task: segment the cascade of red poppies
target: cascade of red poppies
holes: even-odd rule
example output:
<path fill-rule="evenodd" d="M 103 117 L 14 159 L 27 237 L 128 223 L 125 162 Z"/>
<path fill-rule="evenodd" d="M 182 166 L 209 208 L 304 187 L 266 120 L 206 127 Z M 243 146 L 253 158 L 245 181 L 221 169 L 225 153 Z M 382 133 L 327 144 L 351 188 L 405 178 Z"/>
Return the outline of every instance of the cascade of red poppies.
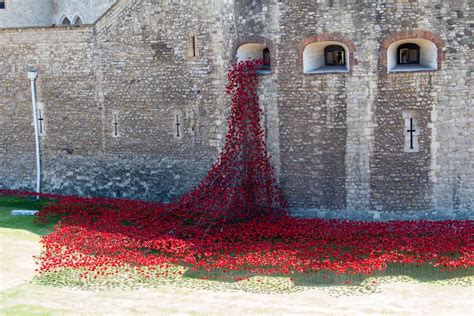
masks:
<path fill-rule="evenodd" d="M 262 112 L 259 106 L 259 99 L 256 91 L 258 80 L 257 71 L 262 61 L 249 60 L 234 64 L 228 75 L 227 93 L 232 95 L 231 113 L 228 120 L 228 131 L 222 151 L 218 160 L 203 181 L 196 187 L 173 204 L 168 207 L 168 212 L 183 215 L 187 224 L 193 224 L 203 227 L 222 226 L 227 222 L 247 220 L 260 216 L 281 214 L 285 212 L 287 205 L 278 186 L 277 182 L 264 141 L 264 131 L 261 125 L 260 117 Z"/>

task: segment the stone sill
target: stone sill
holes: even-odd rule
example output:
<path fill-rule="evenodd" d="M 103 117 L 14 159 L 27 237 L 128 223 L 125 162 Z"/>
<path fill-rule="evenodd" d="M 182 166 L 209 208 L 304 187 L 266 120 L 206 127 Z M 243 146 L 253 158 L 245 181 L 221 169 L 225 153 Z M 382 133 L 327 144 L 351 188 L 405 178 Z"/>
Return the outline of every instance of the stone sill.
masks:
<path fill-rule="evenodd" d="M 304 72 L 306 74 L 319 74 L 338 73 L 349 73 L 349 70 L 344 66 L 325 66 L 316 69 Z"/>
<path fill-rule="evenodd" d="M 7 27 L 1 28 L 0 26 L 0 32 L 19 32 L 17 33 L 32 31 L 39 31 L 43 32 L 44 30 L 45 32 L 52 31 L 50 32 L 57 31 L 65 31 L 80 30 L 84 30 L 88 29 L 92 30 L 94 26 L 93 24 L 83 24 L 81 25 L 59 25 L 37 26 L 15 27 Z"/>
<path fill-rule="evenodd" d="M 390 73 L 410 72 L 433 72 L 438 70 L 427 66 L 421 65 L 397 65 L 397 66 L 393 68 L 388 71 Z"/>
<path fill-rule="evenodd" d="M 12 211 L 11 212 L 11 216 L 34 216 L 38 214 L 40 212 L 36 210 L 14 210 Z"/>
<path fill-rule="evenodd" d="M 258 70 L 256 71 L 257 75 L 271 75 L 272 73 L 272 71 L 270 70 Z"/>
<path fill-rule="evenodd" d="M 454 211 L 450 209 L 442 210 L 409 211 L 401 211 L 397 212 L 391 211 L 383 211 L 367 210 L 363 211 L 341 210 L 308 209 L 307 209 L 294 208 L 289 211 L 291 216 L 298 218 L 336 220 L 350 220 L 370 222 L 379 222 L 399 220 L 406 220 L 410 221 L 421 220 L 432 220 L 436 221 L 443 220 L 474 220 L 474 211 L 468 210 L 460 210 Z"/>

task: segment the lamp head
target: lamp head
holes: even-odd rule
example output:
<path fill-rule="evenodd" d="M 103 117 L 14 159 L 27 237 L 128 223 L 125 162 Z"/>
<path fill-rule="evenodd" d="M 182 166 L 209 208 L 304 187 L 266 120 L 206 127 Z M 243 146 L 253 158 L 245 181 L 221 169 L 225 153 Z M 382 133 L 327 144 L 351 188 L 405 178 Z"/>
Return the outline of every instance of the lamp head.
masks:
<path fill-rule="evenodd" d="M 28 78 L 31 80 L 35 80 L 37 77 L 37 72 L 35 71 L 29 71 L 28 74 Z"/>

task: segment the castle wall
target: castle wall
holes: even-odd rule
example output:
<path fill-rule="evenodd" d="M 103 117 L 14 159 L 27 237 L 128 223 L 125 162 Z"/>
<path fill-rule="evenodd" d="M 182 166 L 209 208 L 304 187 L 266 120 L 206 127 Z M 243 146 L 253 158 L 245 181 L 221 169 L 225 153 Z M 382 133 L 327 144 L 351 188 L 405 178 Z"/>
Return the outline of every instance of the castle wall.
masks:
<path fill-rule="evenodd" d="M 471 35 L 463 17 L 469 15 L 469 5 L 465 1 L 405 3 L 405 1 L 381 3 L 375 1 L 367 4 L 338 1 L 319 3 L 312 1 L 299 1 L 281 6 L 280 23 L 283 27 L 280 51 L 280 98 L 281 139 L 283 168 L 282 181 L 291 184 L 284 189 L 295 198 L 294 205 L 307 210 L 295 212 L 306 217 L 312 213 L 329 217 L 360 217 L 360 209 L 371 210 L 369 217 L 388 218 L 450 217 L 456 214 L 473 214 L 472 159 L 467 158 L 474 142 L 466 120 L 470 120 L 463 100 L 473 100 L 467 94 L 470 78 L 465 75 L 469 68 L 463 60 L 470 62 L 472 53 L 469 49 L 472 44 Z M 413 37 L 426 37 L 440 47 L 440 70 L 429 71 L 387 74 L 386 40 L 406 32 Z M 353 66 L 349 73 L 315 74 L 304 74 L 302 70 L 302 48 L 313 40 L 335 40 L 345 44 L 349 38 L 354 44 Z M 419 147 L 418 152 L 406 152 L 404 147 L 406 142 L 404 117 L 407 113 L 416 116 Z M 440 107 L 452 115 L 458 107 L 457 120 L 464 121 L 454 126 L 448 117 L 438 115 Z M 457 178 L 457 183 L 463 181 L 462 190 L 457 190 L 448 171 L 465 173 Z M 444 207 L 437 201 L 440 191 L 445 192 Z M 324 209 L 344 208 L 338 215 Z M 466 164 L 466 168 L 453 167 L 462 161 Z M 456 87 L 449 78 L 454 78 L 461 85 Z M 452 95 L 452 88 L 460 93 L 457 98 Z M 419 29 L 430 32 L 412 32 Z M 440 127 L 448 123 L 449 128 Z"/>
<path fill-rule="evenodd" d="M 414 3 L 403 1 L 296 1 L 204 1 L 198 5 L 193 1 L 145 1 L 123 0 L 106 13 L 95 27 L 18 30 L 0 30 L 0 72 L 7 74 L 0 78 L 0 138 L 0 187 L 32 190 L 34 182 L 34 151 L 30 93 L 26 72 L 30 67 L 38 70 L 38 99 L 45 115 L 42 145 L 45 190 L 69 194 L 111 196 L 170 201 L 199 183 L 216 159 L 223 144 L 230 101 L 225 95 L 226 73 L 239 46 L 246 43 L 262 43 L 270 49 L 272 57 L 271 74 L 261 76 L 259 90 L 268 147 L 282 186 L 295 215 L 370 219 L 421 218 L 473 218 L 474 188 L 472 118 L 471 76 L 472 62 L 472 37 L 467 18 L 472 12 L 467 1 L 421 1 Z M 387 73 L 387 51 L 390 44 L 407 36 L 427 39 L 437 44 L 439 69 L 435 71 Z M 341 42 L 348 50 L 348 73 L 303 73 L 303 51 L 306 45 L 316 41 Z M 415 144 L 411 150 L 407 122 L 414 118 Z M 194 52 L 191 45 L 193 36 L 197 44 Z"/>
<path fill-rule="evenodd" d="M 31 190 L 35 172 L 34 147 L 34 134 L 32 124 L 32 114 L 30 84 L 26 72 L 32 70 L 38 71 L 38 82 L 37 87 L 38 101 L 43 111 L 45 134 L 42 138 L 42 144 L 44 175 L 46 187 L 51 186 L 50 179 L 56 168 L 61 168 L 63 156 L 68 152 L 78 155 L 97 155 L 100 149 L 101 123 L 100 112 L 95 101 L 95 78 L 92 49 L 92 28 L 69 29 L 37 28 L 23 32 L 16 30 L 0 30 L 0 46 L 2 58 L 0 64 L 0 80 L 2 88 L 0 92 L 1 141 L 0 160 L 0 176 L 3 187 L 14 187 Z M 50 166 L 50 159 L 56 159 L 60 163 Z M 16 56 L 13 60 L 6 56 Z"/>
<path fill-rule="evenodd" d="M 51 26 L 51 19 L 52 9 L 51 0 L 6 0 L 6 9 L 0 9 L 0 28 L 11 27 Z"/>
<path fill-rule="evenodd" d="M 187 10 L 171 6 L 156 16 L 145 14 L 153 9 L 151 4 L 125 1 L 100 22 L 95 36 L 91 27 L 75 28 L 0 31 L 2 40 L 11 44 L 8 49 L 0 45 L 7 56 L 18 50 L 30 61 L 7 62 L 4 71 L 11 74 L 3 79 L 13 87 L 22 87 L 20 92 L 16 89 L 11 91 L 11 108 L 15 110 L 20 103 L 23 110 L 19 116 L 13 110 L 2 115 L 6 121 L 4 137 L 13 139 L 2 143 L 2 187 L 30 189 L 34 179 L 32 141 L 30 92 L 26 72 L 26 68 L 37 68 L 38 102 L 43 103 L 46 135 L 42 137 L 43 185 L 45 190 L 69 194 L 115 196 L 146 199 L 169 200 L 187 191 L 204 176 L 219 152 L 225 129 L 225 113 L 216 105 L 215 96 L 225 91 L 224 70 L 218 72 L 218 84 L 213 83 L 213 75 L 208 76 L 213 68 L 209 63 L 207 49 L 210 35 L 202 30 L 208 28 L 195 21 L 191 27 L 185 17 L 194 15 L 195 8 L 190 4 Z M 199 58 L 188 59 L 186 52 L 189 31 L 195 32 L 201 44 Z M 182 32 L 179 41 L 162 21 L 182 13 Z M 180 115 L 181 135 L 176 138 L 175 113 Z M 119 137 L 114 137 L 113 114 L 117 114 Z M 15 72 L 8 71 L 17 67 Z"/>
<path fill-rule="evenodd" d="M 179 5 L 158 5 L 153 2 L 129 2 L 127 9 L 119 10 L 99 22 L 97 30 L 97 49 L 101 52 L 98 69 L 101 80 L 99 101 L 103 109 L 104 125 L 103 152 L 130 173 L 135 180 L 133 187 L 141 188 L 134 196 L 147 199 L 158 199 L 167 201 L 182 194 L 194 186 L 206 175 L 222 144 L 226 124 L 223 104 L 217 102 L 225 90 L 225 70 L 213 60 L 213 39 L 209 30 L 216 28 L 205 6 L 196 6 L 192 3 Z M 197 38 L 197 57 L 189 57 L 189 38 L 191 34 Z M 113 121 L 116 116 L 119 121 L 119 137 L 113 137 Z M 133 186 L 127 186 L 126 191 Z"/>

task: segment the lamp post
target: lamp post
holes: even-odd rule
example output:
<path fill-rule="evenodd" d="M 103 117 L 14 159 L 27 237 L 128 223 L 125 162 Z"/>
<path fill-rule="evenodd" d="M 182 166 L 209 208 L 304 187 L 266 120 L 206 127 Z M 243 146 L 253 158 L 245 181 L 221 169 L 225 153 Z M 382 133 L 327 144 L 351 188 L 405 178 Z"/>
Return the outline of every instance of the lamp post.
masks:
<path fill-rule="evenodd" d="M 31 84 L 32 104 L 33 120 L 35 135 L 36 160 L 36 173 L 37 177 L 36 182 L 36 192 L 41 194 L 41 171 L 40 148 L 40 143 L 38 125 L 37 115 L 36 92 L 36 88 L 35 83 L 37 76 L 37 72 L 33 71 L 28 71 L 28 77 L 30 80 Z"/>

